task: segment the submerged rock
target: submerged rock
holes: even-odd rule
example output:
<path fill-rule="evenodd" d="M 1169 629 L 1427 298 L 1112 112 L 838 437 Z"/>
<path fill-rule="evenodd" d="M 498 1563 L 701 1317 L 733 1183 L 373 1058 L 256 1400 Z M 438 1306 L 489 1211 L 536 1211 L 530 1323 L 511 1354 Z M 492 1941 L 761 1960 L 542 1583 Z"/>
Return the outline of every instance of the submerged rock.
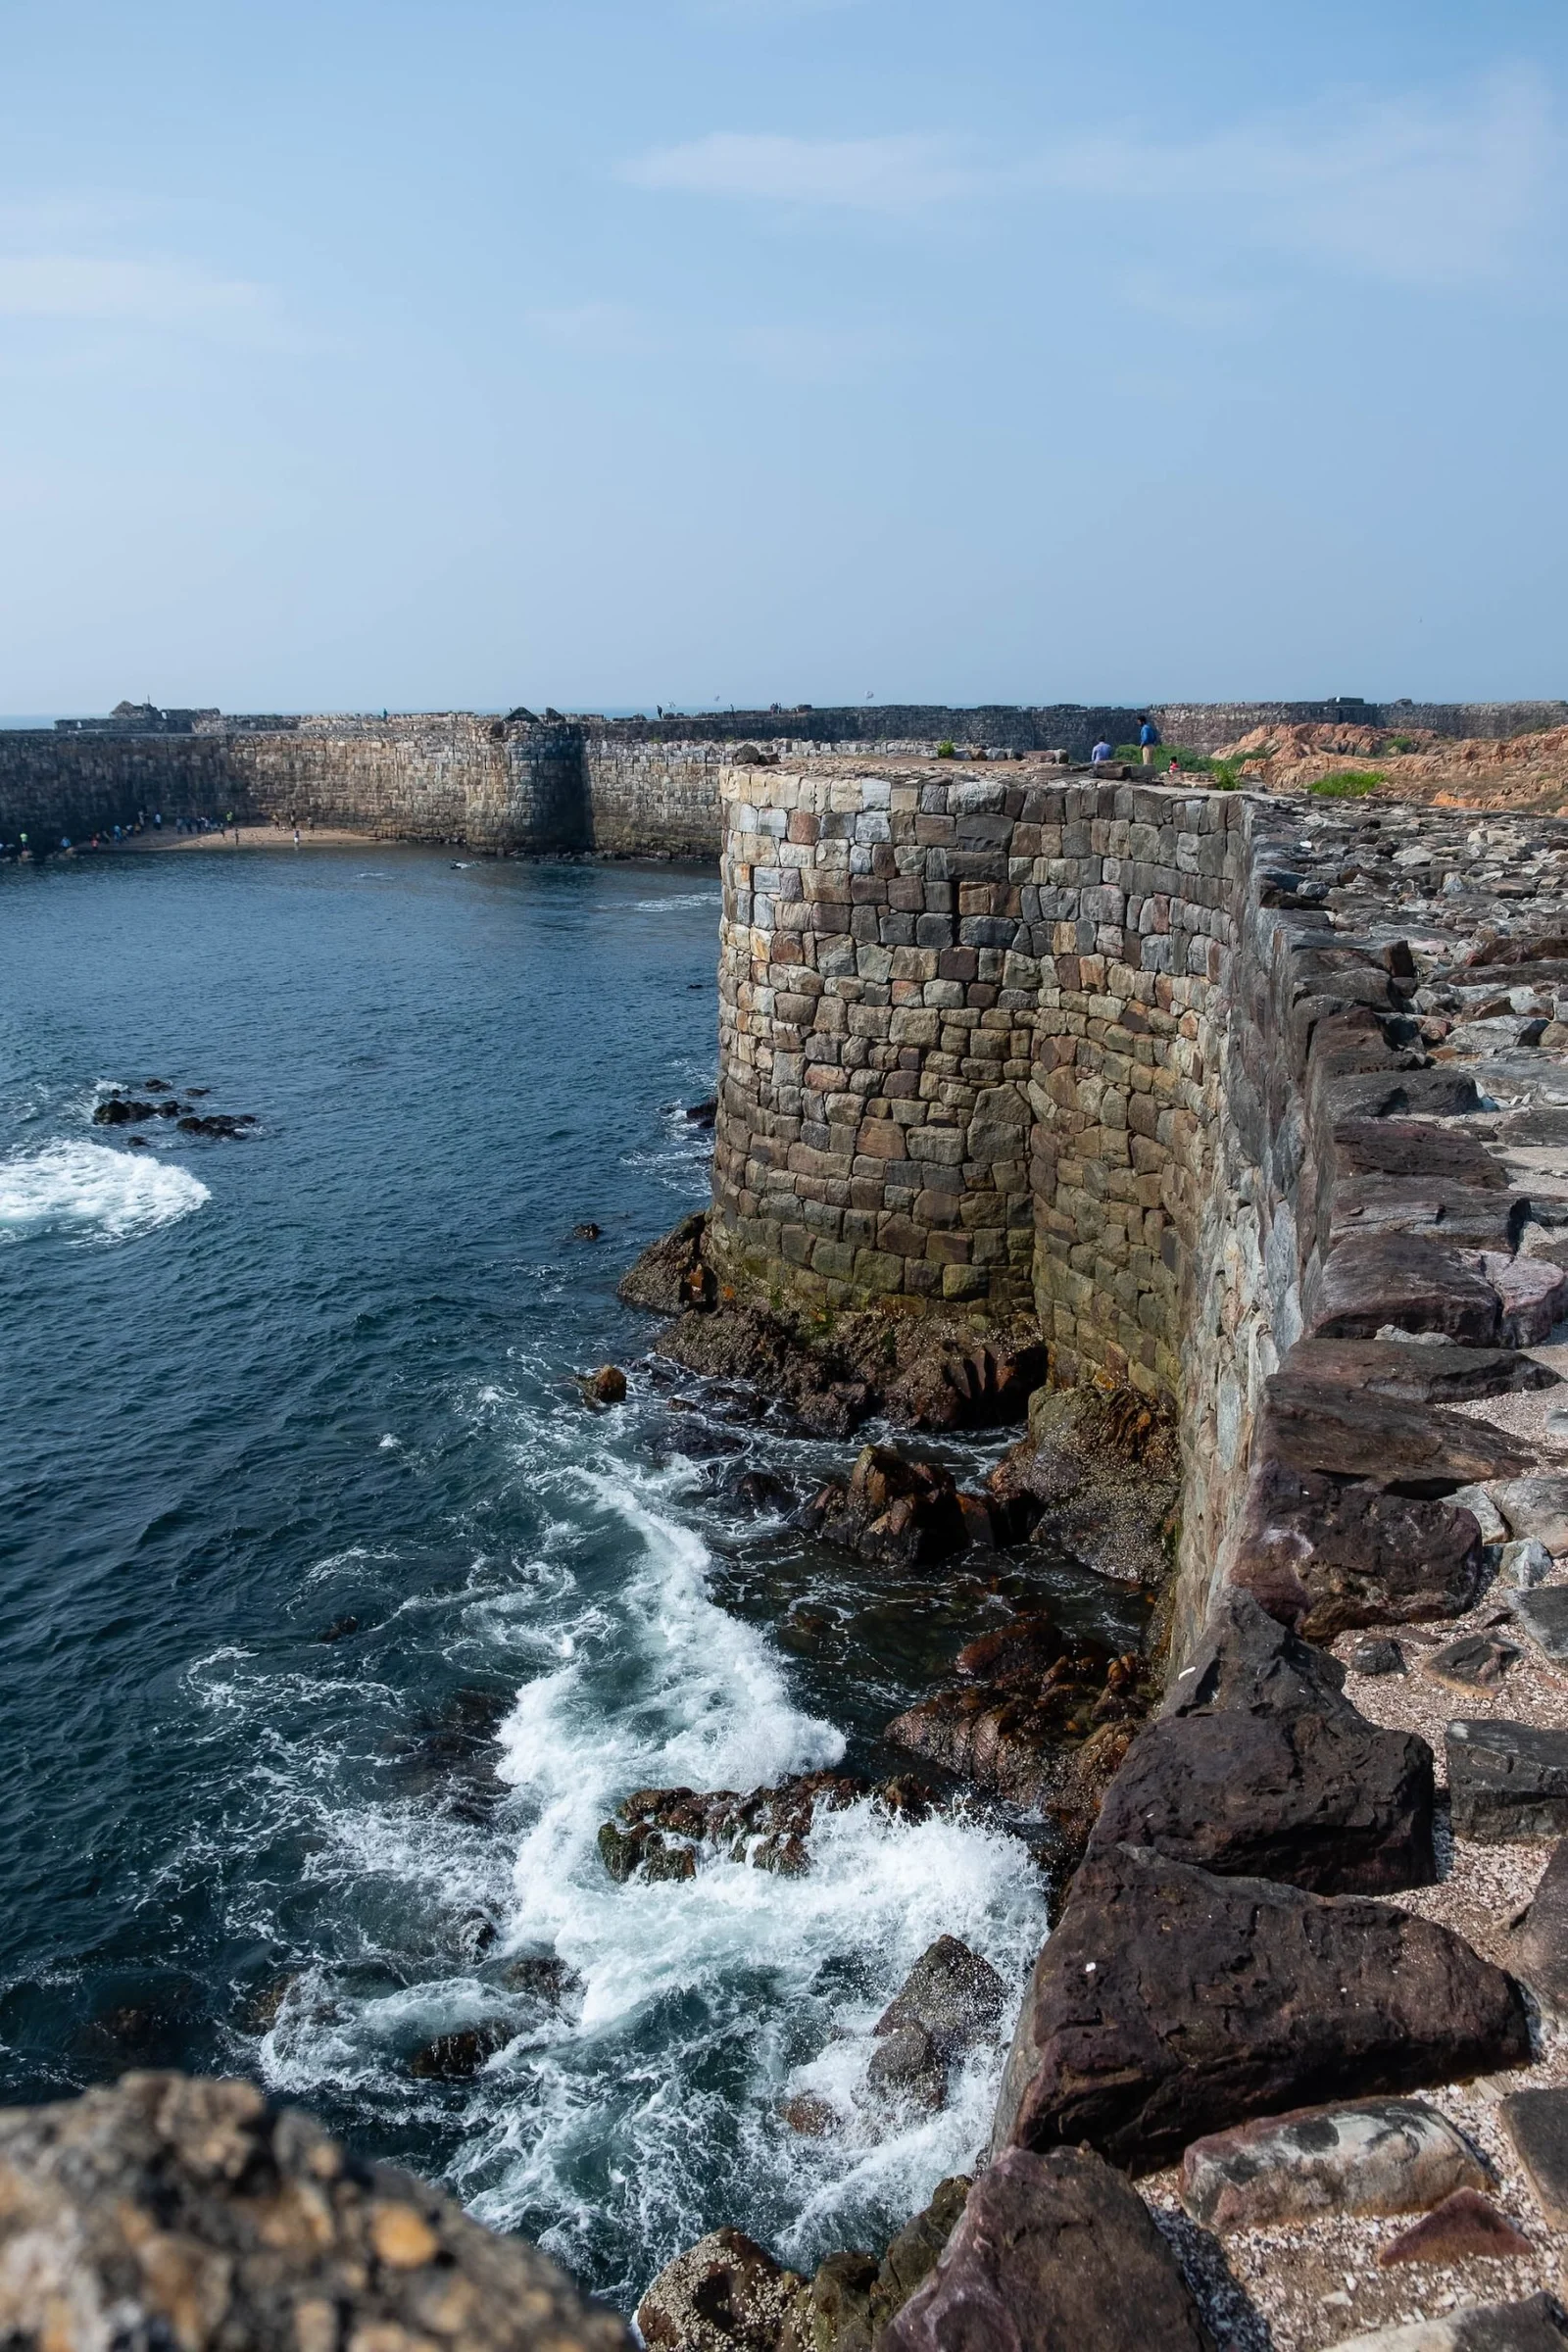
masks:
<path fill-rule="evenodd" d="M 522 2238 L 491 2236 L 440 2191 L 392 2168 L 359 2161 L 299 2111 L 273 2111 L 252 2083 L 140 2073 L 73 2100 L 0 2114 L 0 2338 L 16 2346 L 179 2346 L 183 2352 L 265 2345 L 322 2352 L 340 2343 L 386 2347 L 461 2341 L 466 2352 L 631 2352 L 623 2323 L 581 2299 L 562 2272 Z"/>
<path fill-rule="evenodd" d="M 918 1819 L 930 1801 L 929 1791 L 906 1775 L 876 1786 L 854 1777 L 822 1771 L 793 1777 L 746 1794 L 725 1790 L 701 1793 L 685 1788 L 636 1790 L 623 1800 L 614 1819 L 601 1826 L 598 1850 L 612 1876 L 622 1884 L 637 1875 L 649 1880 L 693 1878 L 702 1850 L 787 1875 L 798 1875 L 809 1867 L 808 1839 L 818 1809 L 837 1810 L 874 1795 L 889 1811 Z"/>
<path fill-rule="evenodd" d="M 1139 2173 L 1159 2169 L 1201 2134 L 1331 2095 L 1399 2091 L 1528 2061 L 1529 2029 L 1519 1988 L 1452 1933 L 1378 1901 L 1350 1896 L 1331 1900 L 1263 1880 L 1220 1877 L 1123 1843 L 1087 1859 L 1074 1880 L 1061 1917 L 1037 1961 L 1004 2071 L 993 2145 L 1043 2148 L 1084 2141 Z"/>
<path fill-rule="evenodd" d="M 1088 2150 L 1058 2149 L 1043 2156 L 1014 2148 L 978 2177 L 935 2268 L 879 2338 L 883 2352 L 1145 2352 L 1152 2342 L 1168 2352 L 1212 2352 L 1211 2341 L 1172 2252 L 1141 2198 L 1118 2172 Z"/>
<path fill-rule="evenodd" d="M 498 2021 L 492 2021 L 470 2028 L 457 2030 L 433 2038 L 414 2053 L 409 2062 L 409 2072 L 417 2079 L 452 2081 L 471 2079 L 490 2057 L 506 2046 L 514 2036 L 514 2029 Z"/>

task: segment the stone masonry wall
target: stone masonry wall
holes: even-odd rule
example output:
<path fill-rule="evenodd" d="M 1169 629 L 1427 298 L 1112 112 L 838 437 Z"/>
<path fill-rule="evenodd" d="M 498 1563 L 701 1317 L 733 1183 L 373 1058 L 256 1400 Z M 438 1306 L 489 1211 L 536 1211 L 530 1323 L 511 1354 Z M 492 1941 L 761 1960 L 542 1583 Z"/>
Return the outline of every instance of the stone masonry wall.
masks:
<path fill-rule="evenodd" d="M 905 1313 L 942 1306 L 986 1320 L 1035 1307 L 1058 1385 L 1098 1376 L 1174 1400 L 1186 1461 L 1176 1640 L 1190 1642 L 1222 1577 L 1263 1577 L 1281 1397 L 1315 1360 L 1302 1344 L 1343 1317 L 1345 1281 L 1385 1286 L 1344 1328 L 1450 1328 L 1417 1321 L 1370 1242 L 1476 1229 L 1495 1252 L 1481 1286 L 1500 1330 L 1517 1234 L 1494 1204 L 1418 1178 L 1428 1147 L 1390 1130 L 1390 1148 L 1415 1153 L 1410 1179 L 1362 1180 L 1360 1124 L 1393 1116 L 1452 1119 L 1485 1103 L 1474 1083 L 1443 1072 L 1454 1050 L 1412 1009 L 1419 972 L 1462 962 L 1481 835 L 1456 812 L 1350 809 L 1020 769 L 983 781 L 934 762 L 824 760 L 727 771 L 712 1247 L 738 1287 L 841 1309 L 876 1300 Z M 1505 927 L 1568 867 L 1568 826 L 1497 826 L 1494 919 Z M 1334 1414 L 1364 1410 L 1351 1395 L 1286 1448 L 1293 1474 L 1338 1478 Z M 1507 977 L 1481 975 L 1476 991 L 1510 1040 L 1532 1040 L 1553 1006 L 1510 1010 Z M 1529 855 L 1542 878 L 1515 880 L 1508 866 Z M 1439 1267 L 1438 1287 L 1482 1279 Z"/>

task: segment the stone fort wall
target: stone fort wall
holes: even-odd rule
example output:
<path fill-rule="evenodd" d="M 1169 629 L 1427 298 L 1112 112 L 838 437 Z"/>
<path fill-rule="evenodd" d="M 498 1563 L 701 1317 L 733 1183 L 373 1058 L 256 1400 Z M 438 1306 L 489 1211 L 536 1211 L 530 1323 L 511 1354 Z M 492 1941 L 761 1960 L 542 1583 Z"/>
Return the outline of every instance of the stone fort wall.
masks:
<path fill-rule="evenodd" d="M 1097 738 L 1127 742 L 1141 715 L 1133 707 L 879 706 L 615 720 L 448 713 L 227 719 L 200 712 L 192 732 L 144 732 L 93 722 L 76 730 L 0 730 L 0 842 L 27 832 L 33 844 L 84 839 L 149 812 L 328 824 L 398 839 L 461 841 L 477 848 L 530 854 L 565 852 L 713 859 L 719 848 L 719 778 L 729 749 L 748 741 L 780 758 L 857 748 L 868 755 L 931 754 L 942 741 L 1015 757 L 1054 750 L 1083 760 Z M 1568 719 L 1568 705 L 1385 706 L 1341 702 L 1150 706 L 1166 739 L 1209 752 L 1254 725 L 1308 719 L 1437 727 L 1448 734 L 1501 734 Z"/>

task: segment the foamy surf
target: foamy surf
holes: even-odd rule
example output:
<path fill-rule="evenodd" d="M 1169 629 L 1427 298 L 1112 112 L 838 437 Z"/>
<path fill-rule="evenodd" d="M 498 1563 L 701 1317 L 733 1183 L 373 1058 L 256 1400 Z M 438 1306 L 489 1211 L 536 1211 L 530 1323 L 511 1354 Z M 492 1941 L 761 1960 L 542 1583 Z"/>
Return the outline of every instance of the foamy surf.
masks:
<path fill-rule="evenodd" d="M 210 1197 L 209 1188 L 182 1166 L 155 1157 L 80 1141 L 55 1143 L 35 1152 L 15 1153 L 0 1162 L 0 1240 L 15 1242 L 33 1235 L 56 1234 L 81 1242 L 115 1243 L 142 1237 L 200 1208 Z"/>
<path fill-rule="evenodd" d="M 551 1499 L 539 1556 L 517 1567 L 519 1617 L 503 1642 L 499 1596 L 479 1602 L 488 1651 L 532 1652 L 532 1671 L 500 1728 L 498 1771 L 510 1791 L 497 1832 L 511 1838 L 510 1887 L 489 1878 L 483 1837 L 396 1806 L 321 1810 L 310 1871 L 450 1913 L 480 1902 L 503 1932 L 486 1960 L 356 1986 L 353 1970 L 313 1972 L 298 1982 L 262 2048 L 263 2069 L 275 2089 L 308 2102 L 327 2091 L 452 2137 L 444 2176 L 481 2220 L 537 2237 L 580 2277 L 629 2309 L 662 2263 L 712 2226 L 737 2219 L 801 2267 L 841 2246 L 882 2242 L 983 2140 L 1002 2060 L 996 2043 L 955 2072 L 941 2114 L 889 2114 L 866 2100 L 872 2027 L 915 1959 L 939 1934 L 958 1935 L 1018 1989 L 1047 1925 L 1040 1876 L 1022 1844 L 962 1811 L 911 1823 L 868 1800 L 819 1818 L 808 1873 L 791 1879 L 711 1854 L 688 1882 L 615 1884 L 597 1851 L 598 1827 L 638 1785 L 747 1788 L 842 1760 L 844 1735 L 794 1702 L 786 1665 L 766 1636 L 710 1599 L 711 1554 L 678 1512 L 688 1471 L 641 1472 L 604 1455 L 570 1469 L 560 1458 L 578 1424 L 522 1410 L 516 1451 Z M 479 2024 L 511 2034 L 470 2081 L 432 2085 L 409 2078 L 413 2046 Z M 506 1989 L 510 1962 L 541 1954 L 564 1967 L 568 1992 L 554 2008 Z M 800 2092 L 832 2112 L 833 2128 L 809 2139 L 792 2132 L 782 2110 Z"/>

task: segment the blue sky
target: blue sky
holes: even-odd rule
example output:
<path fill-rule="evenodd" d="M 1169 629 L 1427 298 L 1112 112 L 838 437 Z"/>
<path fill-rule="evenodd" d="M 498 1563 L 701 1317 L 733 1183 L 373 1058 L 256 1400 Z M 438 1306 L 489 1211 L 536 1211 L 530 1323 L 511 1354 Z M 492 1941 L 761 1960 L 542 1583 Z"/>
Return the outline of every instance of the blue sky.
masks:
<path fill-rule="evenodd" d="M 1568 694 L 1568 291 L 1563 133 L 1568 20 L 1558 0 L 519 0 L 0 1 L 0 710 L 101 710 L 123 694 L 252 709 L 827 701 Z"/>

